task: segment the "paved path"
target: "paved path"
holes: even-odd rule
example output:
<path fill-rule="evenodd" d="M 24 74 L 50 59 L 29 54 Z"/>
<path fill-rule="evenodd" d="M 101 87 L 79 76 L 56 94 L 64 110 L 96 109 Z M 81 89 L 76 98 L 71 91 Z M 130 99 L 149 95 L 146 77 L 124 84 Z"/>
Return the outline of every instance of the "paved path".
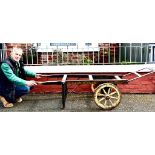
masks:
<path fill-rule="evenodd" d="M 63 111 L 70 112 L 106 112 L 97 107 L 92 96 L 92 94 L 69 94 L 66 101 L 66 108 L 63 110 L 60 109 L 61 103 L 61 96 L 58 94 L 45 94 L 40 95 L 36 94 L 37 95 L 28 95 L 23 97 L 23 101 L 22 103 L 18 103 L 12 108 L 4 108 L 0 105 L 0 112 L 50 112 L 65 112 Z M 155 111 L 155 94 L 123 94 L 122 97 L 121 103 L 117 107 L 110 111 L 111 112 L 146 112 Z"/>

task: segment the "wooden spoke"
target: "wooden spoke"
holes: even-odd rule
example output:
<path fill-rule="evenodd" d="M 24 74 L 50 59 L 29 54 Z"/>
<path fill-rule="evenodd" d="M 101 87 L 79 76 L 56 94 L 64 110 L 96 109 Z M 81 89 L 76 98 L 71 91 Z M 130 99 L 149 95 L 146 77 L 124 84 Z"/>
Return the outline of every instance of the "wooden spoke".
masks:
<path fill-rule="evenodd" d="M 100 102 L 104 100 L 106 101 L 105 98 L 102 98 L 98 101 Z"/>
<path fill-rule="evenodd" d="M 105 96 L 105 94 L 98 93 L 98 96 L 102 97 L 100 96 Z"/>
<path fill-rule="evenodd" d="M 110 96 L 110 98 L 117 99 L 119 99 L 119 97 Z"/>
<path fill-rule="evenodd" d="M 109 100 L 111 104 L 112 106 L 113 104 L 113 103 L 110 98 Z"/>
<path fill-rule="evenodd" d="M 111 90 L 111 88 L 108 89 L 108 94 L 110 94 Z"/>
<path fill-rule="evenodd" d="M 106 94 L 107 96 L 107 91 L 106 93 L 105 89 L 102 89 L 105 95 Z"/>
<path fill-rule="evenodd" d="M 111 96 L 117 93 L 117 91 L 115 91 L 110 94 L 109 95 Z"/>

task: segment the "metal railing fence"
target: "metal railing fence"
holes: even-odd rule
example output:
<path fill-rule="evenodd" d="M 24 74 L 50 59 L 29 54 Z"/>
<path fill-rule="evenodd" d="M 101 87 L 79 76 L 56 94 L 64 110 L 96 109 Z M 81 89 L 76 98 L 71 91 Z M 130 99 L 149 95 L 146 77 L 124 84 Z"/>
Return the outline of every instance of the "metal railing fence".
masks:
<path fill-rule="evenodd" d="M 92 47 L 88 49 L 84 48 L 38 48 L 32 49 L 34 48 L 24 50 L 23 59 L 22 57 L 23 61 L 26 65 L 88 65 L 115 64 L 131 64 L 148 63 L 152 60 L 150 60 L 151 54 L 150 47 L 148 46 L 126 46 L 112 47 L 108 46 L 110 47 Z M 7 49 L 1 49 L 0 52 L 0 60 L 4 59 L 8 56 L 8 52 L 9 53 Z"/>

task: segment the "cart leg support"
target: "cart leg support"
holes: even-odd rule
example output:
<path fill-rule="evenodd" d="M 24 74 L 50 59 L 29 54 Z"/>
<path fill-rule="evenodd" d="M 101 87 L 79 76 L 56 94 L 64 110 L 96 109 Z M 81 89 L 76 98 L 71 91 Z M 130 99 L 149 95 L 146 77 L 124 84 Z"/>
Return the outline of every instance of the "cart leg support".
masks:
<path fill-rule="evenodd" d="M 62 84 L 62 105 L 61 109 L 64 109 L 65 107 L 65 103 L 67 96 L 67 92 L 68 92 L 67 88 L 67 84 L 68 83 L 64 82 Z"/>

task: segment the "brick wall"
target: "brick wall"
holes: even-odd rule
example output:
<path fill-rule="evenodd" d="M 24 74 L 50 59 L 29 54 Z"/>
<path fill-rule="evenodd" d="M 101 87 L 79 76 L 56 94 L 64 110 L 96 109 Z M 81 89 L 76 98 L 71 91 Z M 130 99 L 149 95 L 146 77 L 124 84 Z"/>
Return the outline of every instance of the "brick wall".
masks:
<path fill-rule="evenodd" d="M 155 93 L 155 73 L 154 73 L 152 74 L 151 74 L 147 76 L 145 76 L 136 80 L 132 81 L 127 84 L 119 84 L 118 86 L 120 89 L 122 93 Z M 132 77 L 128 77 L 129 79 Z"/>

